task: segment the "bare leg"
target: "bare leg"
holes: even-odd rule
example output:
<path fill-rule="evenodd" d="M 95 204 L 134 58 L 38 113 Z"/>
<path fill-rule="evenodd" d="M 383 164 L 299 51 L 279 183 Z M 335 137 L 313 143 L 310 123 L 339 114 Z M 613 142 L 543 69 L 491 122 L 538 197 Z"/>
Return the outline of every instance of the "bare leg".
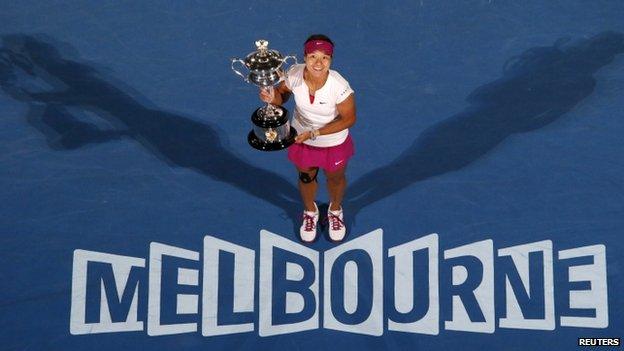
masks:
<path fill-rule="evenodd" d="M 318 173 L 318 168 L 303 169 L 297 168 L 298 172 L 307 174 L 309 180 L 313 180 L 305 184 L 301 179 L 298 180 L 298 184 L 303 203 L 306 211 L 316 211 L 316 208 L 314 204 L 316 194 L 318 186 L 316 179 L 315 179 Z"/>
<path fill-rule="evenodd" d="M 341 209 L 342 202 L 346 188 L 347 184 L 345 173 L 347 167 L 344 167 L 336 171 L 330 172 L 325 171 L 325 174 L 327 178 L 327 184 L 328 190 L 330 197 L 331 204 L 330 211 L 337 211 Z"/>

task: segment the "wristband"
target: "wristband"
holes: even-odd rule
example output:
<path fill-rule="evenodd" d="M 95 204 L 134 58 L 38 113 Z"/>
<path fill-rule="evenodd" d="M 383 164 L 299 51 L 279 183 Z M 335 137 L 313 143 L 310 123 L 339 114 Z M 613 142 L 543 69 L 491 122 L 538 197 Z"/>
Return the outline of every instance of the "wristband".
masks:
<path fill-rule="evenodd" d="M 320 134 L 320 133 L 319 129 L 314 129 L 310 131 L 310 138 L 311 140 L 315 140 Z"/>

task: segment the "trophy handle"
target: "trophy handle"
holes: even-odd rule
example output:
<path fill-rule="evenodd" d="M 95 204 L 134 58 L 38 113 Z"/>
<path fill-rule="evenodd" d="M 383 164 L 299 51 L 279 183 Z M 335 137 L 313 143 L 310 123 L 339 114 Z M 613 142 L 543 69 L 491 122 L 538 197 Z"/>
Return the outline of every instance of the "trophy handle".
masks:
<path fill-rule="evenodd" d="M 284 57 L 282 61 L 282 65 L 285 65 L 287 60 L 290 59 L 294 60 L 293 61 L 293 63 L 291 63 L 291 66 L 298 63 L 296 56 L 292 55 L 290 55 L 285 57 Z M 287 69 L 283 68 L 284 76 L 287 74 L 285 73 L 287 70 Z M 282 78 L 284 78 L 283 76 Z"/>
<path fill-rule="evenodd" d="M 248 77 L 244 75 L 234 67 L 235 63 L 239 63 L 244 67 L 246 67 L 245 63 L 243 60 L 235 58 L 232 58 L 231 63 L 231 68 L 235 73 L 241 77 L 242 77 L 245 82 L 249 83 L 249 79 Z"/>

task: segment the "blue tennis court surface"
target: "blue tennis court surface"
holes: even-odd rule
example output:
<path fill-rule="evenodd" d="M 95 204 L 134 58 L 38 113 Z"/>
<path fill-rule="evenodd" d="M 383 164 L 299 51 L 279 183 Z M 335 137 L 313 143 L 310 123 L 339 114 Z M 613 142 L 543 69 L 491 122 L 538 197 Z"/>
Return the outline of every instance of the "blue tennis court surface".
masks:
<path fill-rule="evenodd" d="M 624 3 L 620 1 L 423 1 L 379 2 L 360 1 L 287 3 L 271 1 L 117 1 L 22 1 L 3 5 L 0 14 L 0 278 L 0 341 L 4 350 L 111 350 L 115 349 L 186 350 L 404 350 L 575 350 L 580 343 L 615 343 L 623 335 L 622 264 L 624 213 Z M 349 184 L 344 206 L 350 236 L 339 246 L 322 239 L 305 247 L 296 240 L 301 208 L 294 169 L 283 152 L 254 151 L 247 143 L 251 113 L 261 105 L 256 87 L 246 84 L 230 70 L 230 58 L 248 55 L 257 39 L 269 39 L 270 47 L 302 59 L 303 41 L 312 33 L 326 33 L 336 44 L 333 65 L 350 83 L 355 92 L 358 122 L 351 130 L 356 150 L 347 172 Z M 326 209 L 328 196 L 321 175 L 318 200 Z"/>

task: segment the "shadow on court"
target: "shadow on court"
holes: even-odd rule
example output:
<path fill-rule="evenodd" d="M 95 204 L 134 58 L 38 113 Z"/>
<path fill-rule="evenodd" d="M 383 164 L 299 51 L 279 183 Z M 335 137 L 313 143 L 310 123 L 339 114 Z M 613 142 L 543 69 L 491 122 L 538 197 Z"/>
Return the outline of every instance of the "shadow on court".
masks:
<path fill-rule="evenodd" d="M 470 105 L 464 110 L 424 130 L 407 150 L 388 164 L 363 175 L 348 188 L 349 198 L 345 206 L 353 218 L 363 208 L 395 193 L 416 182 L 461 169 L 487 153 L 511 135 L 536 130 L 555 121 L 593 92 L 596 82 L 593 76 L 596 71 L 613 61 L 616 55 L 624 52 L 624 34 L 615 32 L 604 32 L 591 38 L 574 43 L 561 39 L 551 46 L 531 48 L 520 55 L 509 60 L 505 66 L 501 78 L 477 88 L 466 98 Z"/>
<path fill-rule="evenodd" d="M 29 105 L 28 122 L 46 136 L 49 146 L 56 150 L 69 150 L 126 137 L 133 138 L 169 165 L 193 169 L 216 180 L 230 184 L 251 195 L 264 200 L 280 208 L 293 220 L 294 230 L 298 230 L 301 206 L 297 189 L 286 179 L 276 173 L 250 165 L 225 147 L 216 126 L 180 115 L 152 108 L 138 93 L 125 93 L 131 90 L 123 83 L 105 77 L 89 64 L 68 58 L 61 55 L 74 50 L 43 36 L 10 35 L 2 37 L 3 45 L 0 49 L 0 83 L 6 94 Z M 500 79 L 477 88 L 466 98 L 470 105 L 464 110 L 424 130 L 408 149 L 391 162 L 366 174 L 350 185 L 345 203 L 348 223 L 352 223 L 360 210 L 419 181 L 461 169 L 481 157 L 513 134 L 532 131 L 552 123 L 593 92 L 596 82 L 592 75 L 624 51 L 624 35 L 616 32 L 605 32 L 573 44 L 561 39 L 551 46 L 533 48 L 509 60 Z M 91 112 L 108 121 L 115 128 L 106 130 L 72 116 L 71 108 Z M 45 82 L 49 88 L 41 89 L 23 83 L 32 77 Z"/>
<path fill-rule="evenodd" d="M 281 176 L 271 171 L 253 166 L 240 158 L 223 145 L 218 128 L 211 124 L 153 108 L 137 93 L 128 94 L 129 89 L 124 83 L 105 77 L 89 64 L 66 58 L 63 54 L 75 51 L 63 43 L 56 43 L 50 38 L 43 36 L 9 35 L 2 37 L 3 45 L 0 49 L 0 83 L 4 91 L 15 99 L 22 101 L 30 107 L 27 119 L 30 124 L 45 135 L 49 146 L 56 150 L 71 150 L 95 143 L 101 143 L 125 137 L 133 138 L 159 158 L 172 166 L 183 167 L 195 170 L 216 180 L 230 184 L 251 195 L 264 200 L 282 209 L 288 217 L 295 218 L 299 211 L 299 195 L 297 189 Z M 76 109 L 92 113 L 114 125 L 114 129 L 103 129 L 94 124 L 80 120 L 70 112 Z"/>

